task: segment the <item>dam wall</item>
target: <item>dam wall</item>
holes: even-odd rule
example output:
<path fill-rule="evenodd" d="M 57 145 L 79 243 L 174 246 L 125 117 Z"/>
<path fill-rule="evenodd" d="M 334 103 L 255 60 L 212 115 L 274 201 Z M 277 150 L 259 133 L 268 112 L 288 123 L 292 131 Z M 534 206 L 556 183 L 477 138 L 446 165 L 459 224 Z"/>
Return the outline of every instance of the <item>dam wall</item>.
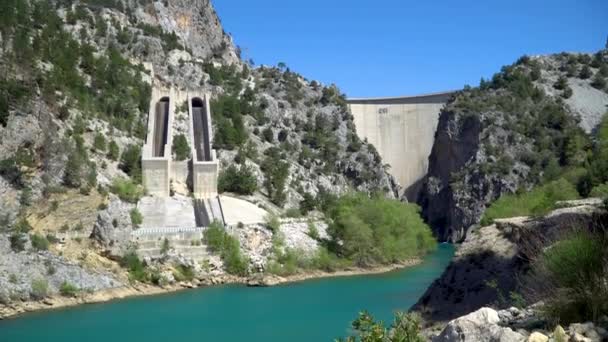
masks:
<path fill-rule="evenodd" d="M 411 201 L 415 201 L 423 179 L 428 169 L 428 160 L 434 141 L 440 111 L 454 92 L 444 92 L 433 94 L 403 97 L 377 98 L 354 98 L 346 100 L 353 116 L 358 136 L 374 145 L 385 162 L 391 166 L 389 171 L 397 180 L 401 186 L 406 197 Z"/>

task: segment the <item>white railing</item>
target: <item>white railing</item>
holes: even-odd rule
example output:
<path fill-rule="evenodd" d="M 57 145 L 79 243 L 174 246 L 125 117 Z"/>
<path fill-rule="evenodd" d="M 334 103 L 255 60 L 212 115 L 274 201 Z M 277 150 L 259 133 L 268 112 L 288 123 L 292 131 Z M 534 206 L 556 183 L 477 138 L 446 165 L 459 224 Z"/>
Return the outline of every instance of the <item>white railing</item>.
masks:
<path fill-rule="evenodd" d="M 144 236 L 157 235 L 165 235 L 187 233 L 202 233 L 207 228 L 203 227 L 148 227 L 146 228 L 141 228 L 136 230 L 132 232 L 132 235 L 136 237 Z"/>

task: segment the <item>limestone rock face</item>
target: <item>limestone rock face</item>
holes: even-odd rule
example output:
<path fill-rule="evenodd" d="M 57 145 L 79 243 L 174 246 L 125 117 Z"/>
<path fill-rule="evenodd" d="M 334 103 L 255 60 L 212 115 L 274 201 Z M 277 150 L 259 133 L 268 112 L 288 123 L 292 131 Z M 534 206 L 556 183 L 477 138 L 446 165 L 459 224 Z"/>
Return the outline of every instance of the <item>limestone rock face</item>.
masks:
<path fill-rule="evenodd" d="M 57 294 L 64 281 L 80 289 L 93 291 L 124 286 L 121 282 L 115 279 L 111 274 L 100 271 L 92 271 L 84 268 L 76 263 L 46 251 L 33 252 L 29 251 L 31 247 L 30 243 L 26 243 L 26 251 L 16 253 L 10 248 L 9 235 L 0 233 L 0 282 L 0 305 L 7 304 L 13 300 L 18 299 L 25 301 L 30 299 L 39 300 L 41 295 L 32 290 L 34 282 L 46 284 L 46 295 Z"/>
<path fill-rule="evenodd" d="M 556 209 L 542 218 L 537 219 L 521 217 L 503 219 L 489 226 L 473 228 L 458 248 L 452 261 L 440 278 L 434 281 L 413 308 L 429 321 L 446 321 L 483 307 L 500 303 L 499 293 L 522 293 L 521 285 L 529 289 L 538 285 L 534 283 L 524 283 L 525 273 L 529 268 L 528 261 L 540 252 L 544 246 L 549 246 L 553 241 L 557 240 L 573 225 L 593 229 L 595 222 L 603 222 L 605 214 L 600 204 L 588 205 L 589 201 L 576 201 L 571 203 L 574 207 Z M 526 328 L 531 312 L 513 310 L 515 311 L 501 313 L 505 321 L 513 321 L 515 326 Z"/>
<path fill-rule="evenodd" d="M 132 226 L 130 216 L 130 212 L 134 207 L 134 205 L 123 202 L 115 195 L 110 194 L 109 203 L 107 209 L 100 211 L 93 229 L 91 236 L 92 239 L 96 240 L 99 244 L 105 248 L 106 252 L 113 256 L 122 256 L 126 252 L 130 245 Z"/>
<path fill-rule="evenodd" d="M 485 341 L 508 342 L 514 342 L 525 341 L 525 336 L 508 328 L 502 327 L 498 325 L 500 321 L 497 311 L 489 308 L 482 308 L 477 311 L 451 321 L 438 337 L 433 338 L 433 342 L 470 342 Z"/>
<path fill-rule="evenodd" d="M 207 58 L 214 55 L 221 58 L 229 63 L 238 63 L 239 59 L 230 37 L 226 35 L 210 0 L 173 0 L 162 2 L 163 1 L 154 2 L 154 7 L 159 25 L 167 32 L 174 32 L 185 43 L 185 47 L 189 48 L 195 57 L 203 58 Z"/>
<path fill-rule="evenodd" d="M 446 105 L 440 115 L 436 137 L 429 160 L 429 168 L 422 192 L 418 200 L 423 209 L 423 214 L 441 240 L 459 242 L 464 239 L 469 228 L 479 222 L 486 208 L 501 195 L 513 193 L 519 189 L 529 189 L 543 180 L 544 167 L 538 165 L 537 161 L 550 156 L 554 161 L 560 159 L 560 155 L 551 155 L 557 149 L 558 141 L 550 142 L 552 132 L 558 131 L 564 135 L 579 131 L 589 133 L 597 126 L 608 105 L 608 93 L 592 87 L 589 79 L 569 77 L 567 82 L 573 94 L 564 101 L 562 91 L 555 89 L 554 85 L 559 77 L 566 77 L 565 67 L 572 64 L 571 59 L 582 59 L 582 55 L 559 55 L 531 57 L 527 62 L 520 62 L 506 68 L 496 77 L 498 81 L 492 85 L 479 89 L 466 89 L 456 94 Z M 522 95 L 513 89 L 515 83 L 508 85 L 507 78 L 522 74 L 531 75 L 533 70 L 538 71 L 538 77 L 528 84 L 535 90 Z M 558 107 L 561 122 L 558 128 L 546 124 L 551 120 L 537 114 L 549 110 L 555 113 Z M 597 53 L 595 58 L 608 60 L 608 52 L 604 50 Z M 528 131 L 527 125 L 544 128 L 535 132 Z M 511 105 L 514 100 L 518 105 Z"/>

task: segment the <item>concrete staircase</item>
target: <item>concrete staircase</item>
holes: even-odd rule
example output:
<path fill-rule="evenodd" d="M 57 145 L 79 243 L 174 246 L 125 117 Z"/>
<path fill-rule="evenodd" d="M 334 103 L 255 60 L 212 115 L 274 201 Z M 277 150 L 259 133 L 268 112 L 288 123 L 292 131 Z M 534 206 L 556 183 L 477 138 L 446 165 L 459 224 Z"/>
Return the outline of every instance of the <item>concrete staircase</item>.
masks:
<path fill-rule="evenodd" d="M 208 258 L 210 254 L 207 250 L 206 246 L 202 243 L 203 233 L 206 228 L 194 227 L 169 227 L 167 228 L 144 228 L 137 230 L 132 233 L 132 241 L 137 243 L 137 252 L 139 256 L 143 258 L 148 257 L 155 258 L 159 258 L 163 256 L 162 250 L 165 238 L 169 241 L 169 248 L 172 253 L 176 253 L 192 259 L 199 260 Z"/>

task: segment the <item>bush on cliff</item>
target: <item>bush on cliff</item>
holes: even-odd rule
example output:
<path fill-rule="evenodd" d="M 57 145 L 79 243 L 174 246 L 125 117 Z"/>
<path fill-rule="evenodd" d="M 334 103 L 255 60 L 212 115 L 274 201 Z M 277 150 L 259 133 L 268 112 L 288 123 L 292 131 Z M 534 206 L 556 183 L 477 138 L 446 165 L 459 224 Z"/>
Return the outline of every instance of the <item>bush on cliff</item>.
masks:
<path fill-rule="evenodd" d="M 238 167 L 235 165 L 230 165 L 229 167 L 221 171 L 218 180 L 218 192 L 231 192 L 244 195 L 252 195 L 257 189 L 257 180 L 251 169 L 245 165 Z"/>
<path fill-rule="evenodd" d="M 606 233 L 591 233 L 584 231 L 575 231 L 565 239 L 558 242 L 546 250 L 536 262 L 535 267 L 536 274 L 540 275 L 544 285 L 543 298 L 545 302 L 544 311 L 549 319 L 562 324 L 566 323 L 592 321 L 596 322 L 604 315 L 608 314 L 608 286 L 607 288 L 608 251 L 605 247 L 608 240 Z"/>
<path fill-rule="evenodd" d="M 205 229 L 203 240 L 210 250 L 219 254 L 223 261 L 227 272 L 231 274 L 242 276 L 247 276 L 249 260 L 241 253 L 239 240 L 228 233 L 222 225 L 215 221 L 210 226 L 206 231 Z"/>
<path fill-rule="evenodd" d="M 419 212 L 419 207 L 414 204 L 405 203 L 376 196 L 370 197 L 365 194 L 358 193 L 344 196 L 340 198 L 330 207 L 326 213 L 332 221 L 327 231 L 331 237 L 330 250 L 339 256 L 351 260 L 360 266 L 369 266 L 377 264 L 393 263 L 420 256 L 435 248 L 436 244 L 429 227 L 423 222 Z"/>
<path fill-rule="evenodd" d="M 495 219 L 522 216 L 541 216 L 552 210 L 557 201 L 575 199 L 579 197 L 578 193 L 574 186 L 563 178 L 557 180 L 535 188 L 530 191 L 519 194 L 512 194 L 504 195 L 492 204 L 485 212 L 481 222 L 483 226 L 491 224 Z"/>
<path fill-rule="evenodd" d="M 112 183 L 110 190 L 117 195 L 118 195 L 121 200 L 132 203 L 137 203 L 142 196 L 144 195 L 144 191 L 143 187 L 126 178 L 115 178 Z"/>
<path fill-rule="evenodd" d="M 130 176 L 136 183 L 141 183 L 142 177 L 141 163 L 142 153 L 141 148 L 137 145 L 132 144 L 128 146 L 123 152 L 121 156 L 121 160 L 119 165 L 120 169 Z"/>
<path fill-rule="evenodd" d="M 131 251 L 124 255 L 120 261 L 120 265 L 128 270 L 129 274 L 129 280 L 132 281 L 146 282 L 149 281 L 150 277 L 145 264 L 137 255 L 134 251 Z"/>
<path fill-rule="evenodd" d="M 175 156 L 175 160 L 179 161 L 183 161 L 189 158 L 190 154 L 190 147 L 186 138 L 184 134 L 180 134 L 175 136 L 174 135 L 173 145 L 172 149 Z"/>
<path fill-rule="evenodd" d="M 589 164 L 587 168 L 587 173 L 582 177 L 577 186 L 580 193 L 584 196 L 588 196 L 593 189 L 601 184 L 608 182 L 608 115 L 605 114 L 597 130 L 595 144 L 591 158 L 590 156 Z"/>

